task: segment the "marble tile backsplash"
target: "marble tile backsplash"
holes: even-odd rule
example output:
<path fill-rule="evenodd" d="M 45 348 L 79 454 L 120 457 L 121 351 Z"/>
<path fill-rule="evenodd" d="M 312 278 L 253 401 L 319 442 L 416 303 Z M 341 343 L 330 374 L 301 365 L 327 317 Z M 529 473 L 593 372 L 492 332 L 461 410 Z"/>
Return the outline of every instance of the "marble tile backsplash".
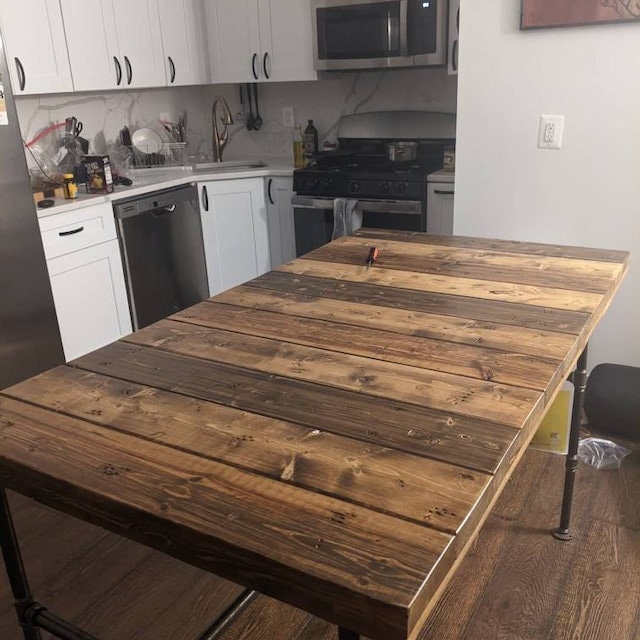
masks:
<path fill-rule="evenodd" d="M 297 123 L 305 127 L 308 119 L 313 119 L 319 131 L 320 141 L 335 140 L 340 117 L 347 114 L 381 110 L 426 110 L 456 112 L 457 80 L 441 68 L 334 74 L 313 82 L 259 84 L 260 110 L 265 124 L 260 131 L 249 132 L 239 120 L 232 126 L 231 138 L 225 153 L 226 159 L 290 155 L 293 130 L 282 125 L 282 106 L 294 106 Z M 41 129 L 74 115 L 84 123 L 83 136 L 91 142 L 91 153 L 106 153 L 118 138 L 119 131 L 126 124 L 133 132 L 137 127 L 148 126 L 161 130 L 158 120 L 160 113 L 167 112 L 173 120 L 182 109 L 188 112 L 189 153 L 211 153 L 211 105 L 215 96 L 222 95 L 229 101 L 234 118 L 241 112 L 238 85 L 212 85 L 201 87 L 174 87 L 148 90 L 48 95 L 32 97 L 18 97 L 16 101 L 24 141 L 31 140 Z"/>

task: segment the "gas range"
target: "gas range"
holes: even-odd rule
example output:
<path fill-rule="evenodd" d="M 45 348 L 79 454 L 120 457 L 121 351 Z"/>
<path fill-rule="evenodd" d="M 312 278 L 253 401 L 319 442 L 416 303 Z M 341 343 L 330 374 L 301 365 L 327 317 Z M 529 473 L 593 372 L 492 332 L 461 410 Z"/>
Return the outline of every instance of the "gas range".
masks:
<path fill-rule="evenodd" d="M 294 171 L 293 199 L 296 250 L 298 257 L 332 240 L 334 226 L 334 211 L 338 208 L 342 216 L 345 206 L 355 206 L 362 215 L 362 225 L 366 227 L 415 231 L 427 231 L 427 176 L 443 168 L 445 148 L 455 142 L 456 119 L 452 114 L 417 112 L 378 112 L 358 114 L 343 117 L 340 122 L 338 135 L 339 151 L 318 154 L 311 166 Z M 418 142 L 416 160 L 398 162 L 388 160 L 387 149 L 388 143 L 402 141 Z M 344 198 L 357 202 L 345 203 Z"/>
<path fill-rule="evenodd" d="M 442 151 L 439 157 L 430 157 L 408 162 L 389 162 L 382 156 L 360 156 L 356 154 L 347 157 L 326 155 L 318 158 L 312 167 L 294 171 L 294 190 L 297 195 L 334 197 L 371 198 L 389 198 L 413 200 L 425 198 L 426 176 L 442 168 Z"/>

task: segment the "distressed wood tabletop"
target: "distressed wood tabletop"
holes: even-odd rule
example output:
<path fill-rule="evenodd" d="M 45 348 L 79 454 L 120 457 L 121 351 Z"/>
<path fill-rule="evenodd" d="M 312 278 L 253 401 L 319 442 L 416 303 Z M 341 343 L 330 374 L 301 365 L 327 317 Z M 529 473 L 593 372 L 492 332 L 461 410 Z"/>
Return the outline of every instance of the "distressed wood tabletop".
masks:
<path fill-rule="evenodd" d="M 81 358 L 0 393 L 0 484 L 376 640 L 415 639 L 425 619 L 490 510 L 548 407 L 611 301 L 628 265 L 625 252 L 365 229 Z M 379 261 L 367 270 L 365 262 L 370 246 L 379 248 Z"/>

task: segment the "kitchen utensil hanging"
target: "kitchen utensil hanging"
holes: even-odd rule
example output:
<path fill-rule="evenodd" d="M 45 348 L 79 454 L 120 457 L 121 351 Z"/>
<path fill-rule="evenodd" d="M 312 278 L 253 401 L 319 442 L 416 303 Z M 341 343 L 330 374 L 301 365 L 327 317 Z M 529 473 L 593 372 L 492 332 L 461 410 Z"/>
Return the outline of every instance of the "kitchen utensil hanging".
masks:
<path fill-rule="evenodd" d="M 246 90 L 246 96 L 243 95 L 243 91 L 242 84 L 240 89 L 241 93 L 241 103 L 243 108 L 243 112 L 245 116 L 246 127 L 248 131 L 253 131 L 254 127 L 255 118 L 253 113 L 251 95 L 251 85 L 247 83 L 245 86 Z"/>
<path fill-rule="evenodd" d="M 263 120 L 260 114 L 259 109 L 258 88 L 258 84 L 254 82 L 253 87 L 256 115 L 254 123 L 254 128 L 256 131 L 261 129 L 263 124 Z"/>

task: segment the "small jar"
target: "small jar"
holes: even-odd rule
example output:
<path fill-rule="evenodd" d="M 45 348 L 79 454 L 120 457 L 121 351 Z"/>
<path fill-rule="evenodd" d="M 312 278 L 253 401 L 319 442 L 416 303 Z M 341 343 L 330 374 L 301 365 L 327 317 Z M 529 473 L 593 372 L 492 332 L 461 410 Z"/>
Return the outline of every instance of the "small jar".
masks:
<path fill-rule="evenodd" d="M 73 173 L 63 173 L 64 183 L 64 190 L 66 199 L 76 199 L 78 195 L 78 188 Z"/>

